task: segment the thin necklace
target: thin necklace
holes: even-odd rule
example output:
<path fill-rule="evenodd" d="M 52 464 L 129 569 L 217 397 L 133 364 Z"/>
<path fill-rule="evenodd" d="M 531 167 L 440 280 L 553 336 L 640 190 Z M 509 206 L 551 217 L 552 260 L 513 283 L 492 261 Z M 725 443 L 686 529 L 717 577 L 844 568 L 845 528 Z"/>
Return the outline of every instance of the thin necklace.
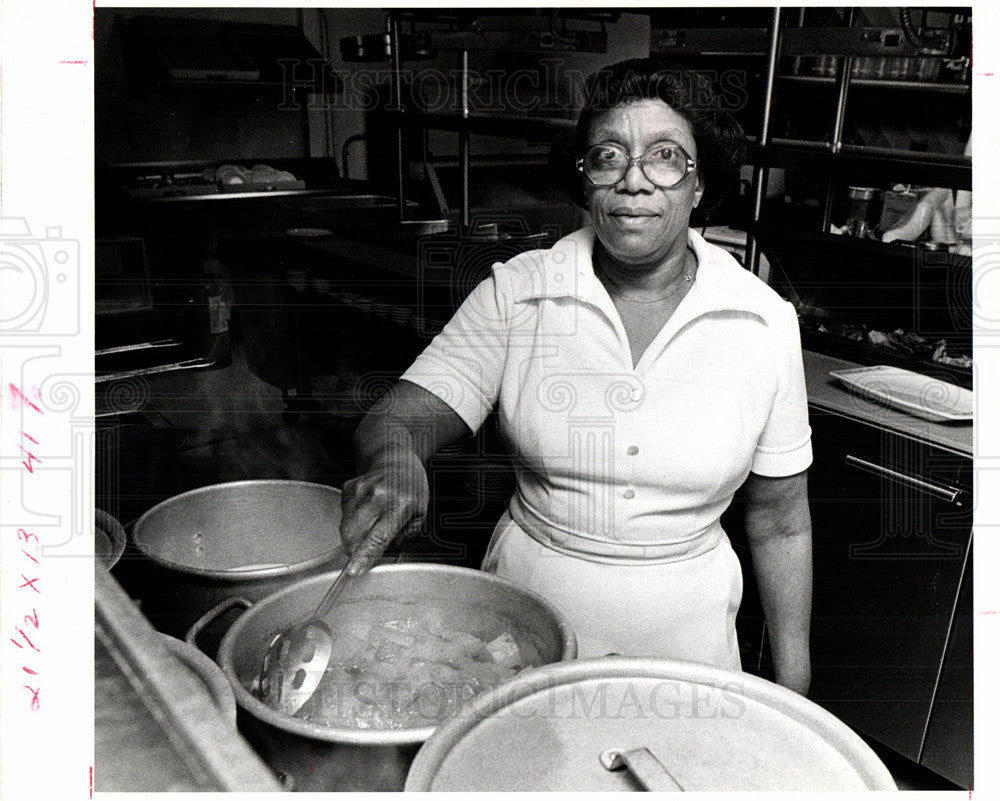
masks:
<path fill-rule="evenodd" d="M 641 300 L 633 299 L 607 288 L 608 293 L 626 302 L 639 305 L 649 305 L 661 302 L 671 297 L 684 284 L 679 284 L 676 287 L 666 294 L 650 300 Z M 684 274 L 684 283 L 691 283 L 692 279 L 691 274 Z"/>
<path fill-rule="evenodd" d="M 605 284 L 605 288 L 608 293 L 626 302 L 639 305 L 649 305 L 661 302 L 669 298 L 685 286 L 691 284 L 693 280 L 693 276 L 691 272 L 686 270 L 683 275 L 683 283 L 679 282 L 666 294 L 650 300 L 639 300 L 628 297 L 618 292 L 613 290 Z M 608 280 L 612 280 L 602 268 L 601 271 Z M 695 256 L 695 266 L 697 266 L 697 260 Z M 688 253 L 692 253 L 689 247 Z"/>

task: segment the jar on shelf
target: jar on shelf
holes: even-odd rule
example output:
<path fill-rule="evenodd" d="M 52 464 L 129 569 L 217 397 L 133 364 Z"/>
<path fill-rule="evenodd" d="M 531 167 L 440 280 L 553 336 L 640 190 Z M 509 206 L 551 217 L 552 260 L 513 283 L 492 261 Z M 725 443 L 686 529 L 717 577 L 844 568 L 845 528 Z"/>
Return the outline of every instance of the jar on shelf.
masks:
<path fill-rule="evenodd" d="M 840 212 L 833 221 L 842 227 L 851 235 L 865 239 L 879 222 L 880 206 L 879 190 L 875 187 L 853 186 L 847 186 L 841 200 L 840 207 Z"/>

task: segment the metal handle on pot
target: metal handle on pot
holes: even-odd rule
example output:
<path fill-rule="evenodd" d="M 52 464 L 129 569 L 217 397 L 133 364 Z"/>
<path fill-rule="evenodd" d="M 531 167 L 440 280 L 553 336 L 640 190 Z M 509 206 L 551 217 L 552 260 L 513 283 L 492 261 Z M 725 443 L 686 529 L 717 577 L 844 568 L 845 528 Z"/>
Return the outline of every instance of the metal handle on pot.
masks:
<path fill-rule="evenodd" d="M 232 596 L 221 601 L 203 614 L 190 628 L 184 638 L 186 642 L 198 648 L 196 640 L 203 630 L 213 623 L 225 613 L 233 608 L 241 607 L 245 610 L 250 608 L 254 604 L 244 597 Z"/>
<path fill-rule="evenodd" d="M 607 770 L 612 771 L 627 769 L 646 791 L 682 791 L 683 789 L 670 773 L 645 746 L 628 751 L 619 751 L 613 748 L 603 752 L 599 757 L 602 764 Z"/>

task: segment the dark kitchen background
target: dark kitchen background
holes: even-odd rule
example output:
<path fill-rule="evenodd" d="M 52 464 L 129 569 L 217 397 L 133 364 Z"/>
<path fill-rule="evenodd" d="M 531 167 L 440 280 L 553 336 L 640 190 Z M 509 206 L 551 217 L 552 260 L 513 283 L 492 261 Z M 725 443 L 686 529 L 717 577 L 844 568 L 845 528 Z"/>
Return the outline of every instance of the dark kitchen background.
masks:
<path fill-rule="evenodd" d="M 971 787 L 971 422 L 929 423 L 837 391 L 828 370 L 886 363 L 971 389 L 971 259 L 960 242 L 923 229 L 906 242 L 880 242 L 932 188 L 971 191 L 971 9 L 809 8 L 616 9 L 589 7 L 558 9 L 95 9 L 96 357 L 99 444 L 97 506 L 126 526 L 166 499 L 197 488 L 246 479 L 293 479 L 338 487 L 354 473 L 349 439 L 362 415 L 400 375 L 494 262 L 552 242 L 587 222 L 551 165 L 572 127 L 584 76 L 607 63 L 656 53 L 711 76 L 748 134 L 749 160 L 695 225 L 794 302 L 801 314 L 816 456 L 810 480 L 816 542 L 813 697 L 875 746 L 905 788 Z M 512 472 L 491 420 L 475 437 L 436 456 L 429 467 L 432 501 L 427 531 L 396 546 L 389 558 L 476 567 L 513 488 Z M 739 632 L 746 670 L 769 678 L 767 638 L 740 529 L 738 499 L 727 520 L 748 579 Z M 152 605 L 147 561 L 131 542 L 112 573 L 139 607 Z"/>

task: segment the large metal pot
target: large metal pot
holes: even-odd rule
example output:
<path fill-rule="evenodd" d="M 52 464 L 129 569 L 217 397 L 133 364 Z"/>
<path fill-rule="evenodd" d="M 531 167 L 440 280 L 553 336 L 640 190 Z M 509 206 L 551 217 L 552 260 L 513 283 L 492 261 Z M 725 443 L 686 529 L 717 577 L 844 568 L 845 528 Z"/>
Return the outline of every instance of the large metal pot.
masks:
<path fill-rule="evenodd" d="M 227 597 L 239 596 L 254 602 L 304 577 L 342 567 L 347 559 L 339 537 L 341 491 L 325 485 L 291 480 L 249 480 L 207 486 L 177 495 L 153 507 L 137 520 L 131 532 L 132 542 L 143 558 L 128 589 L 140 601 L 143 612 L 159 630 L 181 638 L 198 617 Z M 202 644 L 213 654 L 211 635 Z"/>
<path fill-rule="evenodd" d="M 544 667 L 521 675 L 473 699 L 461 714 L 446 723 L 425 743 L 412 765 L 405 789 L 409 791 L 457 792 L 620 791 L 638 790 L 735 791 L 896 790 L 890 773 L 864 741 L 841 721 L 806 698 L 762 678 L 692 663 L 641 658 L 603 657 Z"/>
<path fill-rule="evenodd" d="M 349 725 L 329 726 L 281 714 L 262 703 L 250 692 L 273 633 L 296 621 L 317 605 L 336 574 L 332 573 L 305 579 L 252 605 L 225 634 L 216 658 L 232 686 L 237 701 L 239 727 L 244 736 L 291 789 L 313 791 L 352 790 L 401 791 L 410 764 L 419 746 L 434 732 L 434 724 L 392 729 L 361 729 Z M 505 580 L 476 570 L 439 564 L 415 563 L 379 566 L 348 584 L 335 609 L 345 615 L 389 601 L 404 601 L 418 610 L 432 609 L 457 629 L 480 632 L 505 631 L 536 649 L 544 663 L 575 658 L 576 638 L 560 614 L 541 598 Z M 188 640 L 193 642 L 208 615 L 189 631 Z"/>

